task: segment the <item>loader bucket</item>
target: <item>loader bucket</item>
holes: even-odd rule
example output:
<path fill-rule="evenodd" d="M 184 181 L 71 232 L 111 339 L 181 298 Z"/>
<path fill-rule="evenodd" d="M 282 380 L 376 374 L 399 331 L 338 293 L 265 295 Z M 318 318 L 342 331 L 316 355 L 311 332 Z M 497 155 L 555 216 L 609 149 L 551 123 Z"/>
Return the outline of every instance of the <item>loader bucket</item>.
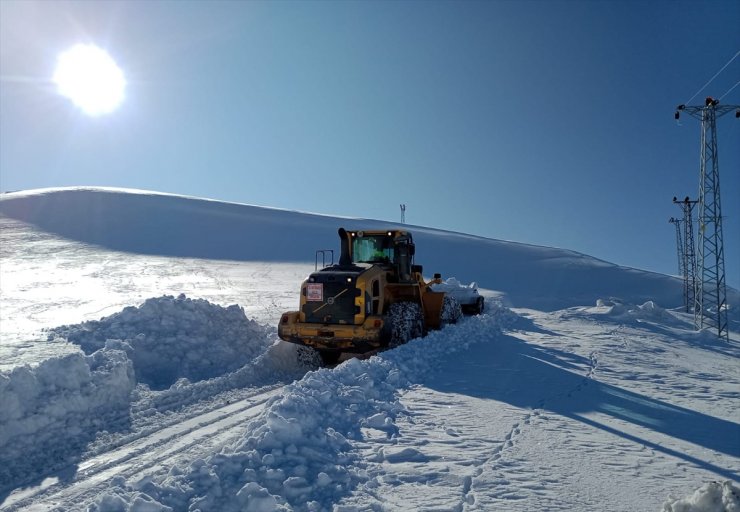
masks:
<path fill-rule="evenodd" d="M 425 322 L 427 329 L 439 329 L 441 325 L 441 316 L 445 293 L 428 290 L 422 295 L 422 300 Z"/>

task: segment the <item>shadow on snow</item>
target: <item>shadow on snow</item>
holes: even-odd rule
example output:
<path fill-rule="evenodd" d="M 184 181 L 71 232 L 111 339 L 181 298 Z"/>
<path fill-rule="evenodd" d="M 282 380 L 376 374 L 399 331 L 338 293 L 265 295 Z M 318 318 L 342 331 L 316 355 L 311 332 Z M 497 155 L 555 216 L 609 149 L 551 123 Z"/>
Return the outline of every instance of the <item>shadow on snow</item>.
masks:
<path fill-rule="evenodd" d="M 509 335 L 501 335 L 493 339 L 479 343 L 474 350 L 461 354 L 456 363 L 457 371 L 442 378 L 438 375 L 424 383 L 429 388 L 444 392 L 456 393 L 503 402 L 522 408 L 544 409 L 691 463 L 726 478 L 737 480 L 740 475 L 669 446 L 663 446 L 640 435 L 641 428 L 734 457 L 740 457 L 740 426 L 736 423 L 677 406 L 597 381 L 573 372 L 575 361 L 583 364 L 586 359 L 559 351 L 533 346 Z M 630 428 L 631 433 L 615 424 L 608 425 L 589 417 L 589 413 L 599 413 L 640 429 Z"/>

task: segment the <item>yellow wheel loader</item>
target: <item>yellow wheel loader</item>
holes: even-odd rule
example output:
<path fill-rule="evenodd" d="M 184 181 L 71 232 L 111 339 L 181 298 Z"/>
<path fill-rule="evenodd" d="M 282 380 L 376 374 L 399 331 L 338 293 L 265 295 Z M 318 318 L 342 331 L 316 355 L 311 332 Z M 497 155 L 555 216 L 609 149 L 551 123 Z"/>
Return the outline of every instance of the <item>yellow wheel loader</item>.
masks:
<path fill-rule="evenodd" d="M 454 323 L 461 315 L 460 305 L 443 292 L 434 291 L 423 279 L 421 266 L 414 264 L 415 246 L 410 232 L 396 229 L 384 230 L 347 231 L 340 227 L 341 252 L 338 263 L 318 268 L 319 255 L 330 251 L 317 251 L 316 270 L 301 284 L 299 310 L 283 313 L 278 328 L 278 335 L 282 340 L 310 347 L 318 351 L 324 364 L 336 364 L 342 352 L 363 353 L 390 346 L 395 346 L 439 328 L 446 323 Z"/>

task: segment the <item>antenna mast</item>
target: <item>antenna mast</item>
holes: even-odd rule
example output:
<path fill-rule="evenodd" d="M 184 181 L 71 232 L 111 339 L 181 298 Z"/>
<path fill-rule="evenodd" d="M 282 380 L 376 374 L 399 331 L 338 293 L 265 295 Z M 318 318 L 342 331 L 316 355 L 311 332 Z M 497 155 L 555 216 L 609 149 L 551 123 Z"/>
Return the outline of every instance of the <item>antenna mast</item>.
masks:
<path fill-rule="evenodd" d="M 401 223 L 404 224 L 405 224 L 405 217 L 406 205 L 404 204 L 400 204 L 401 214 Z"/>
<path fill-rule="evenodd" d="M 732 105 L 719 105 L 719 100 L 707 96 L 704 106 L 693 106 L 679 105 L 674 116 L 678 120 L 682 111 L 701 121 L 701 149 L 698 223 L 700 240 L 699 246 L 698 269 L 701 280 L 696 288 L 694 309 L 695 325 L 697 329 L 708 327 L 716 328 L 719 337 L 729 341 L 724 256 L 720 194 L 716 119 L 734 110 L 736 118 L 740 118 L 740 106 Z"/>

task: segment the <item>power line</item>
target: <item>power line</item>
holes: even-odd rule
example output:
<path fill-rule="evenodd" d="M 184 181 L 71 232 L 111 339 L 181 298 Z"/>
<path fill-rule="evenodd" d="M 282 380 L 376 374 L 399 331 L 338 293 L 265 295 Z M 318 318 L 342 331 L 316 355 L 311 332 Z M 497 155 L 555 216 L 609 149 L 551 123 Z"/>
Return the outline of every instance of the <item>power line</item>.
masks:
<path fill-rule="evenodd" d="M 688 100 L 683 104 L 689 104 L 697 96 L 723 71 L 740 55 L 740 49 L 735 54 L 713 77 L 703 86 Z"/>
<path fill-rule="evenodd" d="M 718 99 L 722 100 L 725 96 L 726 96 L 739 85 L 740 85 L 740 81 L 739 81 L 734 85 Z"/>

